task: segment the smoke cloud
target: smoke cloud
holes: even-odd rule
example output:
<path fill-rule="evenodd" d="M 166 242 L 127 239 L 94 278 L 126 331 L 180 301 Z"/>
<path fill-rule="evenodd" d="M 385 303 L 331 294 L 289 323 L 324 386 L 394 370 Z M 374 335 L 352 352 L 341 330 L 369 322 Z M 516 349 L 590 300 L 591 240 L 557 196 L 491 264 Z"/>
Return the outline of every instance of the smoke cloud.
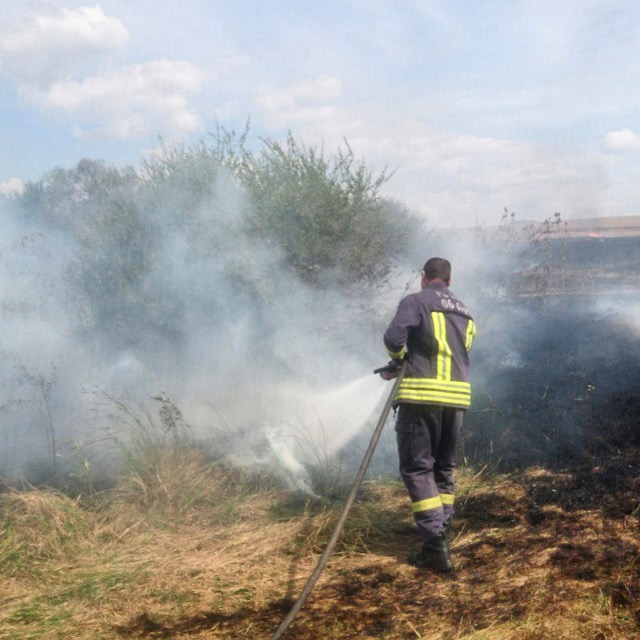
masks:
<path fill-rule="evenodd" d="M 509 466 L 562 461 L 586 455 L 601 455 L 637 441 L 640 323 L 636 275 L 640 269 L 636 238 L 570 238 L 558 217 L 525 233 L 511 221 L 491 230 L 416 231 L 401 264 L 374 287 L 343 287 L 311 284 L 289 269 L 283 251 L 266 237 L 245 234 L 243 213 L 254 204 L 222 169 L 200 195 L 185 185 L 193 177 L 188 171 L 176 182 L 150 172 L 115 171 L 86 161 L 73 175 L 54 171 L 39 185 L 27 185 L 24 194 L 1 200 L 0 299 L 2 369 L 0 383 L 0 476 L 47 482 L 75 471 L 88 460 L 96 474 L 110 479 L 118 472 L 122 449 L 141 430 L 152 430 L 164 437 L 178 429 L 205 448 L 215 448 L 235 464 L 275 471 L 292 487 L 313 493 L 310 469 L 331 466 L 340 455 L 353 463 L 363 449 L 389 386 L 369 372 L 386 360 L 381 337 L 401 297 L 419 287 L 419 272 L 427 256 L 449 257 L 454 267 L 452 288 L 470 307 L 479 329 L 472 353 L 474 404 L 467 416 L 461 454 L 468 462 L 494 460 Z M 387 430 L 372 467 L 383 473 L 396 472 L 393 431 Z M 605 434 L 597 427 L 602 421 L 611 425 Z"/>
<path fill-rule="evenodd" d="M 228 457 L 238 464 L 276 468 L 291 486 L 308 489 L 305 467 L 329 459 L 365 429 L 388 387 L 370 371 L 386 360 L 380 336 L 384 313 L 372 314 L 373 294 L 357 297 L 335 289 L 310 287 L 286 270 L 278 249 L 240 234 L 245 197 L 231 180 L 221 175 L 210 194 L 184 220 L 176 203 L 183 202 L 186 194 L 167 188 L 141 228 L 123 210 L 109 215 L 110 202 L 86 203 L 79 193 L 74 214 L 59 209 L 63 201 L 33 206 L 28 198 L 3 200 L 0 257 L 0 312 L 3 329 L 0 346 L 3 362 L 0 407 L 0 476 L 53 481 L 55 476 L 73 472 L 87 458 L 97 474 L 111 478 L 118 470 L 118 448 L 129 431 L 142 424 L 166 426 L 157 415 L 168 398 L 193 439 L 206 445 L 224 440 Z M 135 278 L 128 270 L 143 264 Z"/>
<path fill-rule="evenodd" d="M 460 456 L 468 461 L 497 464 L 508 468 L 547 463 L 566 465 L 582 460 L 624 454 L 640 442 L 637 420 L 640 415 L 640 398 L 638 394 L 640 346 L 640 291 L 637 285 L 640 262 L 637 237 L 628 229 L 623 233 L 572 234 L 558 213 L 543 223 L 516 222 L 515 216 L 504 216 L 502 224 L 491 228 L 434 234 L 431 245 L 446 254 L 454 264 L 453 290 L 470 306 L 479 328 L 472 352 L 474 403 L 466 419 Z"/>

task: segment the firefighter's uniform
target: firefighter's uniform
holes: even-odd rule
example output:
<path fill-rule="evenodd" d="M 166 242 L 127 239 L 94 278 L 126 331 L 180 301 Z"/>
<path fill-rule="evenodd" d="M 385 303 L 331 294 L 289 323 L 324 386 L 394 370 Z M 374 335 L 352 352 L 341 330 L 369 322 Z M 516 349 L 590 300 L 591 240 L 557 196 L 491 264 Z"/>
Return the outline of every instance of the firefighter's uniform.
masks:
<path fill-rule="evenodd" d="M 453 474 L 457 441 L 465 410 L 469 408 L 471 401 L 468 352 L 476 332 L 475 324 L 466 307 L 441 280 L 428 283 L 421 291 L 403 298 L 393 319 L 384 335 L 384 342 L 390 356 L 395 360 L 407 359 L 407 369 L 394 400 L 394 406 L 398 407 L 396 427 L 401 474 L 412 501 L 412 510 L 421 540 L 427 542 L 442 535 L 445 525 L 453 516 L 455 486 Z"/>

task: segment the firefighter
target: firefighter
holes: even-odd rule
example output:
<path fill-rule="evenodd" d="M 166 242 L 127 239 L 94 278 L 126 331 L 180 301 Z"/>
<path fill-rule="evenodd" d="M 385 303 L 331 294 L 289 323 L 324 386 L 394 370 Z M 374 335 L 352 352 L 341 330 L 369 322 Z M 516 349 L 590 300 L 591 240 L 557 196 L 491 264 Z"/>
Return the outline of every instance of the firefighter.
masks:
<path fill-rule="evenodd" d="M 407 296 L 400 301 L 396 314 L 384 334 L 384 344 L 392 360 L 390 365 L 398 365 L 407 360 L 405 376 L 392 403 L 397 410 L 396 427 L 400 472 L 412 502 L 412 511 L 422 545 L 420 550 L 409 555 L 408 562 L 415 566 L 439 572 L 447 572 L 453 569 L 447 538 L 447 529 L 453 517 L 455 488 L 453 475 L 457 444 L 465 410 L 469 408 L 471 400 L 468 353 L 476 331 L 474 322 L 466 307 L 449 289 L 451 281 L 451 265 L 448 260 L 433 257 L 426 262 L 421 273 L 421 291 Z M 392 367 L 379 374 L 387 381 L 397 376 Z"/>

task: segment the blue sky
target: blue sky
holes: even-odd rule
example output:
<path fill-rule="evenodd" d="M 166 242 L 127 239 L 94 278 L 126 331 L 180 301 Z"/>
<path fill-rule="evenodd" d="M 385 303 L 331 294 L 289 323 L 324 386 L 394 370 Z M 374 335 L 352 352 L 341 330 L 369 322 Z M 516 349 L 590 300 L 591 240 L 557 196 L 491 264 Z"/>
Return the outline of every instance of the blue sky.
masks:
<path fill-rule="evenodd" d="M 345 140 L 375 172 L 387 167 L 397 170 L 383 192 L 402 201 L 433 225 L 498 223 L 505 206 L 521 219 L 544 219 L 559 210 L 565 218 L 640 214 L 640 5 L 634 0 L 403 0 L 326 0 L 322 3 L 285 0 L 184 0 L 180 3 L 160 0 L 104 0 L 100 3 L 50 0 L 16 0 L 4 3 L 0 34 L 0 191 L 9 193 L 57 166 L 71 167 L 84 157 L 137 166 L 162 138 L 169 142 L 195 142 L 219 124 L 239 132 L 250 118 L 253 134 L 282 139 L 288 130 L 309 145 L 322 145 L 329 154 Z"/>

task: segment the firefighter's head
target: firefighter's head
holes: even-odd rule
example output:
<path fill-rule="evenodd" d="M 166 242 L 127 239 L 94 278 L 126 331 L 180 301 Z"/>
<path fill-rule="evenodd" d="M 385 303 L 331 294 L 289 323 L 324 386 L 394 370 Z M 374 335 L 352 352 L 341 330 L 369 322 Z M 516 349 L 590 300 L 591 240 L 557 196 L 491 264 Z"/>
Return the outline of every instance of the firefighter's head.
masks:
<path fill-rule="evenodd" d="M 422 288 L 435 281 L 442 281 L 448 286 L 451 284 L 451 265 L 449 261 L 443 258 L 433 257 L 426 261 L 421 274 L 421 284 Z"/>

